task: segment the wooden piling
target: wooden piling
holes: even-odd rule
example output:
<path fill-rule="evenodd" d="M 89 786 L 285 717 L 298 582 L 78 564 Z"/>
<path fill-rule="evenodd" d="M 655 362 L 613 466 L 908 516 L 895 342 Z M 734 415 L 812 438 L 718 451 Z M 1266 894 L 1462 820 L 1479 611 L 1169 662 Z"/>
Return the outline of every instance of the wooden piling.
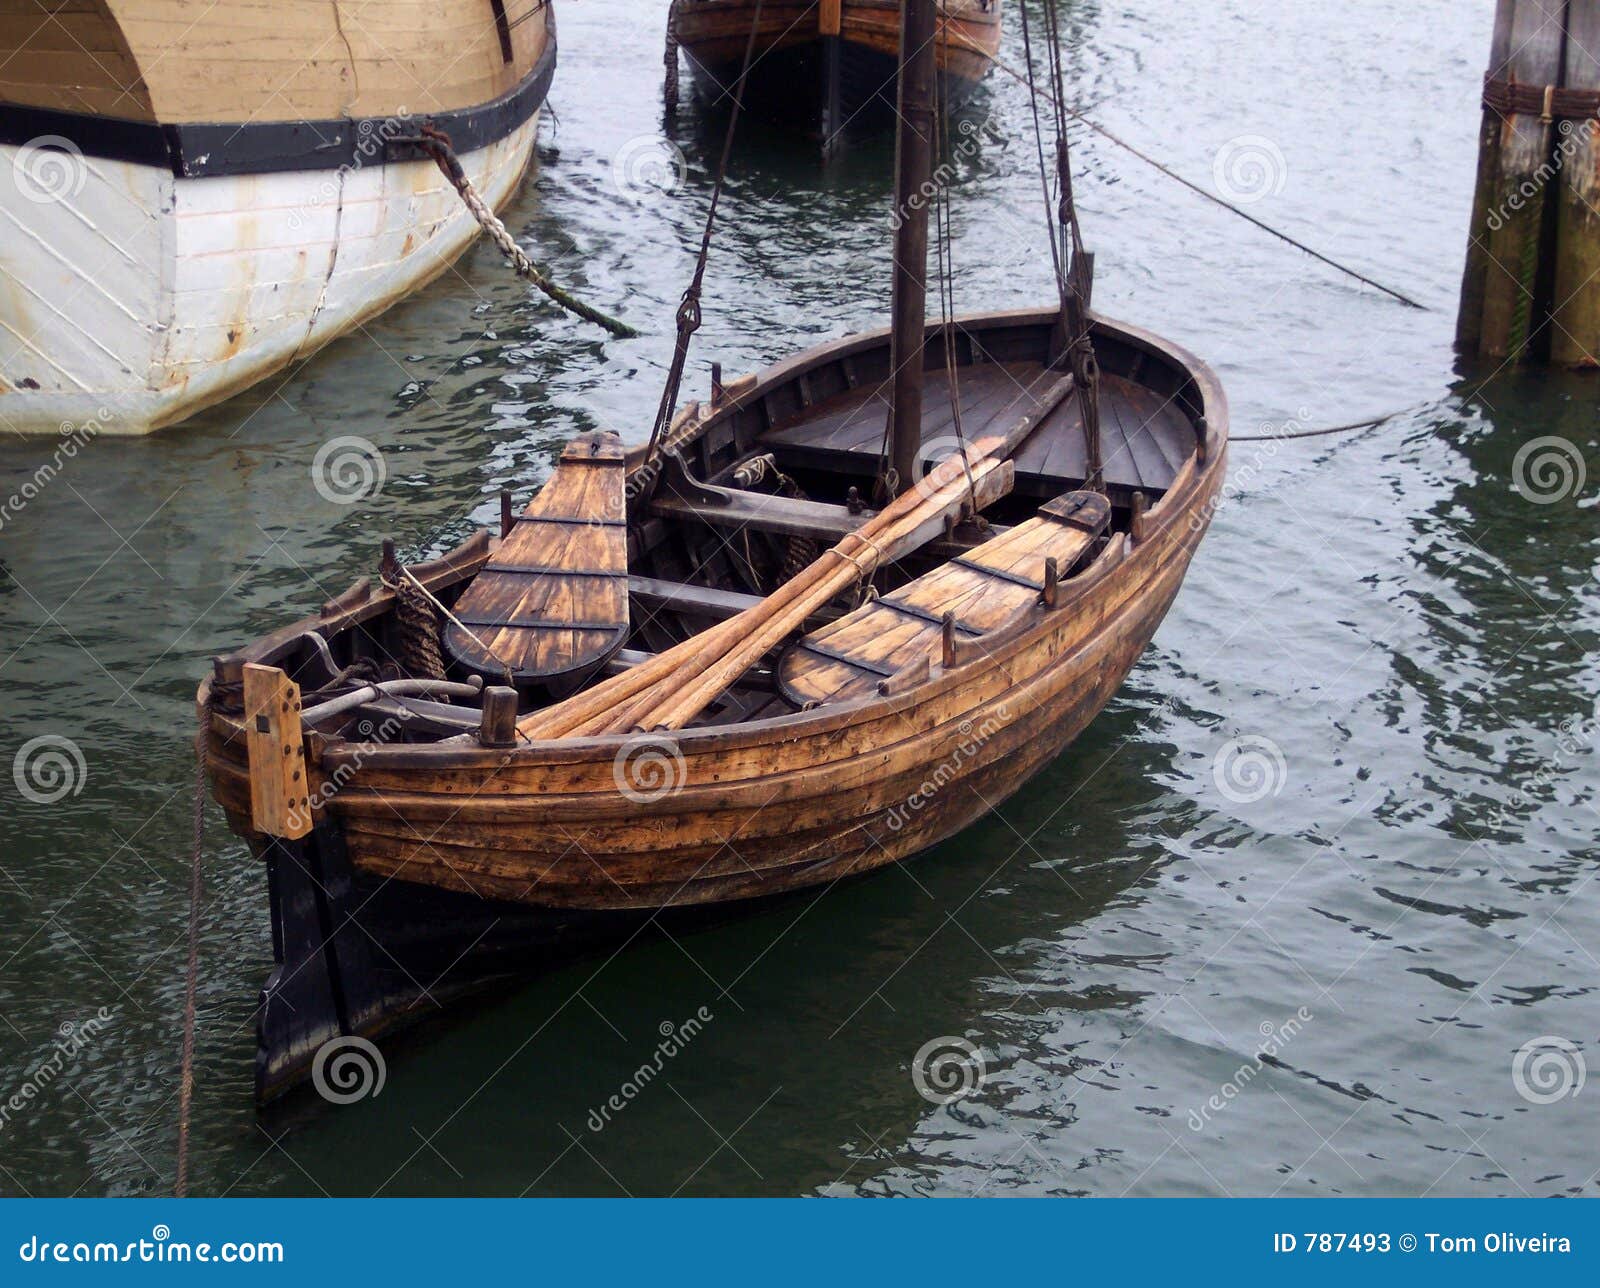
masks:
<path fill-rule="evenodd" d="M 1600 119 L 1592 112 L 1559 120 L 1554 148 L 1560 167 L 1556 198 L 1558 229 L 1555 248 L 1551 337 L 1551 361 L 1573 367 L 1600 367 L 1600 239 L 1600 128 Z M 1600 0 L 1572 0 L 1567 6 L 1566 51 L 1563 70 L 1566 90 L 1600 92 Z"/>
<path fill-rule="evenodd" d="M 1537 356 L 1534 342 L 1547 321 L 1550 303 L 1548 280 L 1554 240 L 1553 141 L 1556 132 L 1553 118 L 1547 111 L 1502 110 L 1486 105 L 1481 133 L 1477 189 L 1457 334 L 1459 348 L 1496 358 Z M 1595 9 L 1600 0 L 1498 0 L 1489 71 L 1489 81 L 1554 90 L 1563 84 L 1566 39 L 1563 20 L 1570 9 Z"/>

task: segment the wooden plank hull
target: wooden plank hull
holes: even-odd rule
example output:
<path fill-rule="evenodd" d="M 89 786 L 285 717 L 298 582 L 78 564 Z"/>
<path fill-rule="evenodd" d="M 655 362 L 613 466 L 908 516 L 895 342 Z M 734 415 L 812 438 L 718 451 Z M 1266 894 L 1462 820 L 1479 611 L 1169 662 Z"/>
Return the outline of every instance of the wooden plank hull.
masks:
<path fill-rule="evenodd" d="M 464 169 L 489 202 L 501 206 L 515 193 L 532 155 L 538 112 L 554 71 L 555 41 L 539 20 L 520 24 L 510 62 L 439 43 L 426 57 L 399 34 L 383 49 L 355 44 L 339 59 L 305 61 L 334 5 L 307 6 L 307 24 L 297 32 L 267 5 L 247 6 L 246 18 L 274 27 L 274 38 L 240 43 L 238 8 L 168 0 L 142 6 L 85 4 L 76 36 L 51 21 L 26 20 L 40 0 L 0 0 L 0 157 L 0 384 L 0 428 L 55 434 L 65 425 L 91 425 L 96 433 L 141 434 L 176 422 L 311 354 L 439 275 L 474 241 L 478 227 L 434 164 L 394 143 L 431 115 L 452 126 Z M 422 101 L 402 83 L 400 61 L 416 76 L 459 53 L 461 64 Z M 120 45 L 132 88 L 125 94 L 92 84 L 110 45 Z M 297 47 L 305 64 L 297 76 L 256 84 L 270 70 L 263 49 L 289 60 Z M 469 11 L 454 3 L 427 11 L 427 26 L 441 35 Z M 493 26 L 474 9 L 460 44 L 494 39 Z M 73 71 L 64 64 L 79 37 L 92 43 Z M 59 66 L 60 77 L 27 79 L 40 66 Z M 367 4 L 362 15 L 367 31 L 382 16 Z M 64 49 L 37 49 L 19 42 L 53 40 Z M 248 111 L 259 89 L 261 117 Z"/>
<path fill-rule="evenodd" d="M 754 57 L 757 65 L 746 86 L 746 109 L 766 118 L 821 133 L 832 108 L 839 122 L 831 128 L 855 135 L 883 128 L 892 122 L 899 49 L 899 5 L 885 0 L 846 0 L 837 6 L 837 29 L 829 21 L 828 7 L 791 1 L 763 4 Z M 669 21 L 675 39 L 684 52 L 700 94 L 712 103 L 724 103 L 740 72 L 754 15 L 754 0 L 676 0 Z M 941 102 L 951 111 L 967 103 L 990 68 L 1001 37 L 1001 6 L 998 0 L 986 9 L 973 0 L 944 4 L 936 50 Z"/>

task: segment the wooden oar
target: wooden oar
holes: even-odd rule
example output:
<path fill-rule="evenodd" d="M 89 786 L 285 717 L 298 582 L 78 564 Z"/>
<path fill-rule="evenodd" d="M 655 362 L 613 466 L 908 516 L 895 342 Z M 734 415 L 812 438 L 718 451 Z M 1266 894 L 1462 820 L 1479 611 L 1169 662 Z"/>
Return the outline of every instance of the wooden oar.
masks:
<path fill-rule="evenodd" d="M 785 606 L 767 612 L 751 609 L 749 628 L 731 650 L 713 662 L 639 722 L 646 729 L 678 729 L 692 720 L 770 649 L 799 627 L 816 609 L 871 574 L 875 567 L 864 568 L 837 546 L 818 562 L 828 562 L 831 555 L 834 568 L 827 569 L 814 587 Z M 932 512 L 937 512 L 966 497 L 967 483 L 964 470 L 956 468 L 950 482 L 890 526 L 878 539 L 882 562 L 892 562 L 902 550 L 905 539 Z M 973 486 L 999 471 L 1010 485 L 1011 464 L 990 458 L 971 463 Z"/>

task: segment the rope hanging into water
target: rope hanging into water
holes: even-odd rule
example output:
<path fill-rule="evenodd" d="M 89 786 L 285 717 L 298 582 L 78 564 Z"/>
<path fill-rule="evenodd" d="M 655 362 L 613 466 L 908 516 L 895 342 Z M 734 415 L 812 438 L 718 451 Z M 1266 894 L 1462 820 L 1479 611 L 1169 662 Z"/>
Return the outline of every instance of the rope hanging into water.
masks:
<path fill-rule="evenodd" d="M 1427 306 L 1402 292 L 1386 285 L 1314 249 L 1183 176 L 1076 109 L 1065 107 L 1066 114 L 1192 192 L 1240 217 L 1265 232 L 1324 264 L 1391 297 L 1405 306 L 1422 311 L 1430 311 Z M 995 66 L 1027 88 L 1032 96 L 1039 93 L 1029 80 L 997 56 L 991 60 Z"/>
<path fill-rule="evenodd" d="M 694 272 L 683 294 L 676 317 L 677 331 L 673 357 L 644 458 L 646 468 L 653 461 L 669 428 L 679 395 L 691 339 L 702 323 L 701 295 L 713 231 L 728 168 L 748 75 L 752 64 L 763 8 L 763 0 L 756 0 L 740 73 L 733 90 L 733 99 Z"/>
<path fill-rule="evenodd" d="M 187 935 L 187 957 L 180 1070 L 177 1160 L 174 1196 L 180 1198 L 187 1196 L 191 1109 L 193 1094 L 200 909 L 203 892 L 202 865 L 206 768 L 206 747 L 211 720 L 212 698 L 209 692 L 199 711 L 199 725 L 195 742 L 195 770 L 193 812 L 193 830 Z"/>
<path fill-rule="evenodd" d="M 412 143 L 428 153 L 460 196 L 473 216 L 518 274 L 567 311 L 606 330 L 620 339 L 639 335 L 635 328 L 594 308 L 554 283 L 542 274 L 470 182 L 453 150 L 449 136 L 431 125 L 422 125 L 418 136 L 403 141 Z"/>

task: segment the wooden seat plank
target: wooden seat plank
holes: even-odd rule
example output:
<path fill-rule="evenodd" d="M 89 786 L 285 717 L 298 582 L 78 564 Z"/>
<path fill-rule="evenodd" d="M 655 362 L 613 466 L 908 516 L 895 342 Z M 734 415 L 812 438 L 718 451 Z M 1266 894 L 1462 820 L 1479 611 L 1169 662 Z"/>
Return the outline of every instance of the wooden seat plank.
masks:
<path fill-rule="evenodd" d="M 978 637 L 1001 626 L 1020 609 L 1040 598 L 1046 558 L 1055 558 L 1060 575 L 1065 578 L 1109 525 L 1109 507 L 1103 498 L 1090 493 L 1070 493 L 1041 507 L 1040 513 L 894 591 L 809 634 L 786 652 L 777 669 L 783 695 L 802 707 L 872 694 L 883 679 L 942 649 L 942 616 L 952 613 L 954 630 L 966 638 Z"/>
<path fill-rule="evenodd" d="M 567 446 L 553 473 L 457 603 L 443 636 L 446 649 L 461 666 L 495 676 L 509 669 L 515 679 L 526 682 L 557 681 L 600 665 L 624 644 L 628 631 L 628 580 L 625 511 L 625 465 L 621 439 L 611 432 L 580 435 Z"/>

